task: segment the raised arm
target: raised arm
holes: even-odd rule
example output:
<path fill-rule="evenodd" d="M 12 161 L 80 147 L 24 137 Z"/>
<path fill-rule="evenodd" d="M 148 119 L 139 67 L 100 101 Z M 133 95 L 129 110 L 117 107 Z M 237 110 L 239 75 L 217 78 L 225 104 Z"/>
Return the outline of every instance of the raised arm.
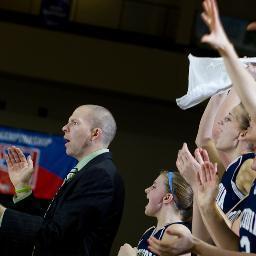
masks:
<path fill-rule="evenodd" d="M 26 158 L 20 148 L 13 146 L 8 149 L 8 153 L 4 155 L 7 163 L 8 171 L 8 172 L 10 179 L 15 188 L 15 190 L 21 189 L 30 185 L 31 178 L 34 171 L 32 159 L 29 155 L 27 159 Z"/>
<path fill-rule="evenodd" d="M 217 245 L 222 248 L 233 250 L 236 250 L 238 247 L 238 243 L 239 239 L 230 229 L 226 224 L 223 218 L 219 214 L 216 208 L 215 199 L 218 191 L 217 187 L 218 183 L 217 179 L 217 164 L 213 165 L 210 161 L 205 161 L 201 166 L 200 179 L 201 183 L 198 187 L 198 193 L 196 193 L 197 197 L 196 199 L 198 204 L 199 208 L 203 221 L 207 228 L 207 229 L 215 243 Z"/>
<path fill-rule="evenodd" d="M 179 151 L 176 163 L 177 168 L 183 177 L 191 187 L 193 191 L 194 195 L 193 204 L 193 210 L 192 229 L 192 233 L 197 237 L 205 241 L 210 242 L 212 241 L 210 236 L 202 220 L 197 203 L 195 199 L 196 198 L 195 193 L 197 192 L 198 188 L 198 181 L 197 176 L 200 171 L 201 166 L 200 165 L 193 156 L 190 152 L 188 148 L 186 143 L 184 143 L 182 147 Z"/>
<path fill-rule="evenodd" d="M 221 103 L 215 116 L 214 124 L 214 128 L 216 127 L 218 122 L 224 120 L 224 119 L 230 112 L 233 108 L 237 106 L 241 102 L 233 86 L 231 89 L 227 92 L 225 97 Z"/>
<path fill-rule="evenodd" d="M 227 94 L 225 91 L 223 94 L 217 94 L 211 97 L 205 109 L 200 121 L 195 143 L 196 143 L 197 147 L 202 147 L 208 144 L 209 140 L 212 140 L 213 136 L 213 132 L 215 120 L 215 118 L 220 107 L 222 103 L 225 99 Z"/>
<path fill-rule="evenodd" d="M 225 167 L 227 167 L 225 153 L 224 155 L 222 151 L 218 151 L 215 146 L 214 138 L 218 132 L 219 128 L 219 122 L 223 120 L 229 113 L 232 109 L 240 103 L 240 100 L 235 91 L 233 87 L 230 90 L 220 95 L 214 95 L 210 100 L 202 116 L 199 127 L 197 136 L 196 141 L 197 146 L 206 149 L 209 155 L 211 161 L 218 163 L 219 175 L 221 178 L 225 171 Z"/>
<path fill-rule="evenodd" d="M 256 117 L 256 83 L 252 76 L 245 68 L 239 60 L 236 52 L 233 46 L 229 40 L 223 28 L 219 17 L 217 5 L 215 0 L 205 0 L 203 3 L 204 12 L 202 13 L 202 17 L 205 23 L 208 27 L 210 31 L 210 34 L 204 35 L 202 38 L 202 42 L 210 44 L 213 48 L 217 49 L 221 56 L 223 57 L 226 68 L 234 86 L 237 93 L 249 114 L 253 117 Z M 251 28 L 253 28 L 255 24 L 251 24 Z"/>

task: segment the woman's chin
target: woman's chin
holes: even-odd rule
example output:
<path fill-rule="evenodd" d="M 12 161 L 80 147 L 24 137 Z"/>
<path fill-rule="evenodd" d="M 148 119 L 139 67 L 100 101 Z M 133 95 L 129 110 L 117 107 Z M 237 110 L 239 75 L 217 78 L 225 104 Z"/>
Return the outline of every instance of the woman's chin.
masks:
<path fill-rule="evenodd" d="M 150 211 L 147 207 L 145 207 L 145 211 L 144 212 L 146 216 L 151 217 L 152 217 L 152 213 Z"/>
<path fill-rule="evenodd" d="M 148 208 L 149 207 L 145 206 L 145 211 L 144 212 L 146 216 L 149 216 L 148 212 Z"/>

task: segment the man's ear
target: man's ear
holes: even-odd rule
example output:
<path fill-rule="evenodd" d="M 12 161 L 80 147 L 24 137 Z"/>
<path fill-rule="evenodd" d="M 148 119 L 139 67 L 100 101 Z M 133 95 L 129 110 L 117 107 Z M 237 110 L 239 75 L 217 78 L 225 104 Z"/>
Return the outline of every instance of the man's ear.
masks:
<path fill-rule="evenodd" d="M 163 198 L 163 203 L 166 203 L 167 204 L 173 201 L 173 195 L 171 193 L 167 193 Z"/>
<path fill-rule="evenodd" d="M 92 132 L 91 136 L 92 134 L 91 141 L 94 141 L 95 139 L 100 138 L 98 137 L 102 134 L 102 130 L 99 128 L 93 128 Z"/>

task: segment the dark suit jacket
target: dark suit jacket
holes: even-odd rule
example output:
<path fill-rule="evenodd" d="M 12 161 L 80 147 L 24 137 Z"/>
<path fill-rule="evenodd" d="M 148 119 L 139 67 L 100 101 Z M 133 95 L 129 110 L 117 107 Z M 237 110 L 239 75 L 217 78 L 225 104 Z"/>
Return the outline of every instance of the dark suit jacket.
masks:
<path fill-rule="evenodd" d="M 0 233 L 0 245 L 1 251 L 0 255 L 3 256 L 16 256 L 18 255 L 23 256 L 28 255 L 32 255 L 33 247 L 34 247 L 33 243 L 25 243 L 21 244 L 19 240 L 20 239 L 11 239 L 5 236 L 6 235 L 1 235 L 1 231 Z M 9 208 L 14 209 L 17 207 L 16 206 L 13 201 L 13 195 L 0 195 L 0 203 L 6 207 Z M 39 210 L 45 211 L 47 208 L 47 204 L 49 204 L 49 200 L 37 199 L 33 198 L 34 202 L 36 202 L 36 204 L 40 205 L 41 209 Z"/>
<path fill-rule="evenodd" d="M 124 196 L 124 189 L 122 180 L 118 174 L 115 166 L 112 161 L 111 153 L 103 153 L 93 159 L 70 180 L 62 186 L 46 213 L 46 217 L 35 215 L 40 211 L 40 207 L 34 204 L 34 199 L 32 196 L 23 200 L 17 204 L 16 210 L 8 209 L 5 212 L 0 230 L 0 234 L 16 242 L 25 243 L 35 243 L 35 249 L 34 255 L 50 255 L 73 256 L 79 255 L 88 256 L 105 256 L 109 255 L 112 243 L 117 232 L 123 210 Z"/>

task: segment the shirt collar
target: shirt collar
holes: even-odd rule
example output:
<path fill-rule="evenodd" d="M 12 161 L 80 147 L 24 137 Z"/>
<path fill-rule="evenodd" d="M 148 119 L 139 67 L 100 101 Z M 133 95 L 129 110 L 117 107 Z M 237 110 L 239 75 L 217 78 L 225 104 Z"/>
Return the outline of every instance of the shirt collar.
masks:
<path fill-rule="evenodd" d="M 105 149 L 101 149 L 93 152 L 83 158 L 79 161 L 75 167 L 76 168 L 77 168 L 79 172 L 86 164 L 97 156 L 104 153 L 109 152 L 109 149 L 103 148 Z"/>

